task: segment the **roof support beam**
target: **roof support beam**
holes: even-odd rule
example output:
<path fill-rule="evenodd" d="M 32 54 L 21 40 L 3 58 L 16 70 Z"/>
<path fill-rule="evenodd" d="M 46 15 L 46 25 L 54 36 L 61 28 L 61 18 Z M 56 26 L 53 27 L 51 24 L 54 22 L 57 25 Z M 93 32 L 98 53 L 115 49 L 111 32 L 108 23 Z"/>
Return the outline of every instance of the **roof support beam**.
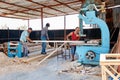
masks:
<path fill-rule="evenodd" d="M 53 8 L 49 6 L 47 6 L 43 4 L 41 4 L 32 0 L 25 0 L 36 4 L 37 4 L 50 9 L 63 13 L 66 14 L 68 14 L 60 10 Z"/>
<path fill-rule="evenodd" d="M 41 29 L 43 29 L 43 8 L 41 8 Z"/>
<path fill-rule="evenodd" d="M 71 7 L 64 3 L 57 0 L 53 0 L 61 4 L 62 5 L 63 5 L 75 11 L 77 11 L 77 10 Z"/>
<path fill-rule="evenodd" d="M 25 20 L 29 20 L 27 18 L 23 18 L 17 17 L 12 17 L 0 15 L 0 17 L 12 18 Z"/>
<path fill-rule="evenodd" d="M 26 7 L 20 5 L 12 4 L 14 3 L 9 3 L 4 1 L 0 1 L 0 2 L 11 5 L 15 6 L 26 9 L 31 10 L 38 12 L 42 12 L 41 11 L 34 9 Z M 55 14 L 43 12 L 46 14 L 53 15 Z"/>
<path fill-rule="evenodd" d="M 45 17 L 49 17 L 60 16 L 60 15 L 62 16 L 70 14 L 77 13 L 78 9 L 78 7 L 75 8 L 72 6 L 69 5 L 74 5 L 75 7 L 75 4 L 78 4 L 79 7 L 79 3 L 80 5 L 82 1 L 85 1 L 83 0 L 74 0 L 62 2 L 61 0 L 53 0 L 53 3 L 51 3 L 47 5 L 43 3 L 42 3 L 38 0 L 39 1 L 33 0 L 24 0 L 24 3 L 26 3 L 27 6 L 24 5 L 24 4 L 23 5 L 21 1 L 15 1 L 16 2 L 12 1 L 11 2 L 4 0 L 0 0 L 0 4 L 2 4 L 0 7 L 2 14 L 1 12 L 0 16 L 6 17 L 4 16 L 9 17 L 10 17 L 10 16 L 14 18 L 14 17 L 17 18 L 15 17 L 29 19 L 42 18 L 41 16 L 43 15 L 44 18 Z M 70 12 L 64 9 L 58 8 L 56 7 L 60 7 L 63 6 L 63 8 L 67 8 L 70 9 Z M 5 7 L 1 6 L 4 5 L 5 5 Z M 9 5 L 10 7 L 10 8 L 8 7 Z M 57 12 L 58 14 L 55 13 Z M 18 2 L 18 4 L 16 3 Z M 45 10 L 46 9 L 48 10 Z M 71 12 L 73 13 L 70 13 Z M 43 14 L 46 14 L 44 15 Z"/>
<path fill-rule="evenodd" d="M 26 16 L 14 14 L 14 16 L 15 16 L 18 17 L 16 16 L 21 17 L 29 17 L 27 16 Z M 6 16 L 8 15 L 5 15 L 9 13 L 1 12 L 4 13 L 0 15 L 2 16 Z"/>
<path fill-rule="evenodd" d="M 69 4 L 77 3 L 78 2 L 82 2 L 79 0 L 77 1 L 75 1 L 66 3 L 64 3 L 68 5 Z M 57 4 L 53 5 L 49 5 L 48 7 L 50 7 L 61 6 L 61 4 Z M 36 9 L 40 9 L 41 7 L 40 7 L 38 8 L 33 8 Z M 23 10 L 26 11 L 30 11 L 28 10 Z M 44 8 L 46 7 L 42 7 L 43 9 Z"/>
<path fill-rule="evenodd" d="M 64 40 L 66 40 L 66 16 L 64 16 Z"/>
<path fill-rule="evenodd" d="M 13 11 L 11 13 L 7 13 L 4 15 L 14 15 L 14 13 L 20 13 L 18 12 L 29 15 L 40 16 L 35 14 L 34 14 L 21 11 L 14 10 L 6 8 L 4 8 L 0 7 L 0 9 L 8 10 L 9 11 Z"/>
<path fill-rule="evenodd" d="M 77 3 L 78 2 L 82 2 L 80 0 L 71 2 L 64 3 L 68 5 L 69 4 Z M 61 6 L 61 2 L 60 4 L 53 5 L 49 5 L 50 7 Z"/>
<path fill-rule="evenodd" d="M 30 26 L 30 20 L 28 18 L 28 29 Z"/>

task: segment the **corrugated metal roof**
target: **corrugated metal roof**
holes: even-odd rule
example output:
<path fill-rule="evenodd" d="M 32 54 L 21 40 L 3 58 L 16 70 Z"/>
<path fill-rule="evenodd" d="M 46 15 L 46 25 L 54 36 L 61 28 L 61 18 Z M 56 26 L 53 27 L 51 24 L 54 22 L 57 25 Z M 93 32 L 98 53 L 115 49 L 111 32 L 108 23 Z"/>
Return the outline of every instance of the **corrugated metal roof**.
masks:
<path fill-rule="evenodd" d="M 15 18 L 24 19 L 36 19 L 41 18 L 41 13 L 42 11 L 40 10 L 43 10 L 43 16 L 44 18 L 49 17 L 61 16 L 66 15 L 79 13 L 79 12 L 81 5 L 82 1 L 85 1 L 83 0 L 0 0 L 0 16 L 5 17 Z"/>
<path fill-rule="evenodd" d="M 42 11 L 43 12 L 43 16 L 44 18 L 51 17 L 60 16 L 74 14 L 79 13 L 82 2 L 86 1 L 84 0 L 0 0 L 0 16 L 5 17 L 15 18 L 24 19 L 36 19 L 41 18 L 42 13 L 41 15 Z M 115 5 L 115 2 L 116 0 L 103 0 L 104 1 L 108 4 Z M 101 3 L 102 0 L 94 0 L 96 1 L 94 2 Z M 118 1 L 120 1 L 120 0 L 117 0 Z"/>

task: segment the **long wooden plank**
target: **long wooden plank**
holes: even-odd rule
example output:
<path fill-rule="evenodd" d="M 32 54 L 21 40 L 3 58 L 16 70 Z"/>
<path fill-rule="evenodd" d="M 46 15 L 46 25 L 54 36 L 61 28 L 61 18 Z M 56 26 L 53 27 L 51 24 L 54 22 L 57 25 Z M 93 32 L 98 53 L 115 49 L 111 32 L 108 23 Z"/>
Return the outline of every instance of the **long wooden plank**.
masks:
<path fill-rule="evenodd" d="M 40 54 L 30 58 L 22 60 L 24 61 L 22 62 L 27 62 L 25 63 L 32 62 L 38 60 L 40 61 L 47 56 L 53 51 L 55 50 L 53 50 L 49 52 L 48 50 L 47 54 L 44 55 Z M 61 52 L 61 50 L 58 50 L 58 51 L 54 53 L 55 54 L 48 58 L 50 58 L 60 54 Z"/>
<path fill-rule="evenodd" d="M 64 43 L 59 47 L 57 48 L 47 56 L 38 63 L 38 65 L 39 65 L 51 56 L 56 52 L 63 47 L 66 43 Z"/>
<path fill-rule="evenodd" d="M 102 66 L 102 80 L 107 80 L 106 73 L 104 69 L 104 66 Z"/>
<path fill-rule="evenodd" d="M 83 41 L 68 41 L 56 40 L 47 41 L 45 40 L 46 41 L 38 40 L 33 40 L 34 43 L 38 43 L 45 42 L 50 43 L 48 42 L 57 43 L 64 43 L 64 42 L 66 43 L 70 43 L 70 45 L 83 45 L 87 46 L 88 44 L 88 46 L 91 45 L 96 46 L 100 44 L 96 43 L 86 43 Z"/>
<path fill-rule="evenodd" d="M 120 61 L 116 62 L 116 61 L 112 62 L 100 62 L 100 65 L 120 65 Z"/>
<path fill-rule="evenodd" d="M 27 59 L 26 62 L 30 62 L 38 59 L 41 59 L 47 55 L 40 55 L 38 56 L 37 56 Z"/>

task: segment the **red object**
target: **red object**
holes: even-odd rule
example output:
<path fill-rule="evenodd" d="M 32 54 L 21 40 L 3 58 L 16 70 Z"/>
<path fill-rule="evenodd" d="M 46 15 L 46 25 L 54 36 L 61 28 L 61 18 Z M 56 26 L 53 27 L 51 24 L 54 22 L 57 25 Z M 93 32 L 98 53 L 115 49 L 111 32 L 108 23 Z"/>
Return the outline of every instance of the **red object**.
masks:
<path fill-rule="evenodd" d="M 71 38 L 74 42 L 74 40 L 79 40 L 80 37 L 78 36 L 73 32 Z"/>

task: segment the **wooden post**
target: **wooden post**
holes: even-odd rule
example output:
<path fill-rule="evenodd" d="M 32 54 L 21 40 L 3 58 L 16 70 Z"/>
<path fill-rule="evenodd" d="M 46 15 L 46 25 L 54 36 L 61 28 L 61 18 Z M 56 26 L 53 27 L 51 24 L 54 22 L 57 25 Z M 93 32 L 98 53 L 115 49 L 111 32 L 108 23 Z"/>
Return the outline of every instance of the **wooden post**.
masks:
<path fill-rule="evenodd" d="M 101 66 L 102 70 L 102 80 L 107 80 L 106 75 L 106 73 L 104 69 L 104 66 Z"/>
<path fill-rule="evenodd" d="M 66 16 L 64 16 L 64 40 L 66 40 Z"/>
<path fill-rule="evenodd" d="M 41 8 L 41 29 L 43 29 L 43 8 Z"/>
<path fill-rule="evenodd" d="M 8 43 L 10 41 L 9 36 L 9 26 L 8 29 Z"/>
<path fill-rule="evenodd" d="M 28 29 L 30 26 L 30 22 L 28 18 Z"/>

